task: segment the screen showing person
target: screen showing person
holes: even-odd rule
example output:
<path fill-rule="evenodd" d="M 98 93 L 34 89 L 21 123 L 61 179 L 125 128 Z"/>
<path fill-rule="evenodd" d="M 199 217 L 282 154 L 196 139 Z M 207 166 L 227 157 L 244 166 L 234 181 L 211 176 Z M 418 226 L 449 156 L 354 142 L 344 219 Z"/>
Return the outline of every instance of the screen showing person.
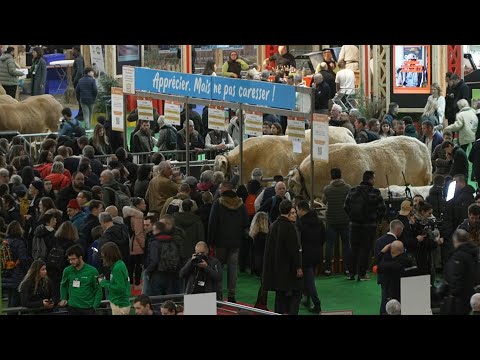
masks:
<path fill-rule="evenodd" d="M 427 45 L 395 45 L 393 48 L 393 64 L 392 68 L 393 72 L 392 78 L 395 79 L 393 87 L 393 92 L 397 94 L 430 94 L 431 90 L 431 86 L 430 55 L 431 47 Z"/>

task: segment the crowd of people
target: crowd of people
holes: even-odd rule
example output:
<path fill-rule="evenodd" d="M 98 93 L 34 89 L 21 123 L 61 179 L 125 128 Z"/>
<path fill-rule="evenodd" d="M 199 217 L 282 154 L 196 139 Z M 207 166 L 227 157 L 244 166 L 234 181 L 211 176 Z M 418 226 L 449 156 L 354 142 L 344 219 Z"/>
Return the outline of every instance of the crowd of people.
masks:
<path fill-rule="evenodd" d="M 272 186 L 262 182 L 262 169 L 254 169 L 247 184 L 239 184 L 238 173 L 231 178 L 205 164 L 199 177 L 184 177 L 155 147 L 165 151 L 184 150 L 187 130 L 191 149 L 231 150 L 241 142 L 238 112 L 232 117 L 227 131 L 208 130 L 208 109 L 201 115 L 190 108 L 188 120 L 183 108 L 180 127 L 169 126 L 158 113 L 153 121 L 138 120 L 138 110 L 129 114 L 128 120 L 137 123 L 130 142 L 130 152 L 149 154 L 137 165 L 115 133 L 104 118 L 95 126 L 92 138 L 86 136 L 81 123 L 65 107 L 60 132 L 47 137 L 37 154 L 19 135 L 10 140 L 0 138 L 0 231 L 2 235 L 2 286 L 8 294 L 8 307 L 23 306 L 45 312 L 65 307 L 70 314 L 93 315 L 103 299 L 108 299 L 113 315 L 125 315 L 131 312 L 131 290 L 141 286 L 142 295 L 132 301 L 136 314 L 156 315 L 148 296 L 215 292 L 220 299 L 236 302 L 238 271 L 248 270 L 260 279 L 256 307 L 266 310 L 268 291 L 275 291 L 275 311 L 282 314 L 298 314 L 302 302 L 313 314 L 322 312 L 321 299 L 315 285 L 316 268 L 321 265 L 322 246 L 326 243 L 323 273 L 331 276 L 333 251 L 337 239 L 342 239 L 345 274 L 348 280 L 368 281 L 372 249 L 382 295 L 380 313 L 397 313 L 400 302 L 400 277 L 420 274 L 431 275 L 433 299 L 439 299 L 442 314 L 467 314 L 477 281 L 478 246 L 480 242 L 480 197 L 468 183 L 469 175 L 480 181 L 478 114 L 464 97 L 462 80 L 449 74 L 447 96 L 442 97 L 439 85 L 434 84 L 422 118 L 420 135 L 409 116 L 397 119 L 399 106 L 392 102 L 383 120 L 367 119 L 355 108 L 344 114 L 342 107 L 335 104 L 328 111 L 328 101 L 334 97 L 322 71 L 330 72 L 330 64 L 320 64 L 320 70 L 315 76 L 315 112 L 330 113 L 329 125 L 349 128 L 358 143 L 365 143 L 391 136 L 413 136 L 425 143 L 432 155 L 434 182 L 427 199 L 416 197 L 403 202 L 399 213 L 390 221 L 388 234 L 377 233 L 378 226 L 387 216 L 385 201 L 375 186 L 375 172 L 367 170 L 357 184 L 346 184 L 341 175 L 348 169 L 331 168 L 331 182 L 324 190 L 324 202 L 327 206 L 325 222 L 309 206 L 308 200 L 288 192 L 282 176 L 276 176 Z M 286 131 L 287 119 L 264 113 L 263 134 L 283 135 Z M 245 67 L 232 52 L 222 72 L 237 74 Z M 90 116 L 88 105 L 82 95 L 82 79 L 93 75 L 88 67 L 76 86 L 85 118 Z M 167 301 L 161 308 L 161 314 L 177 314 L 183 311 Z M 453 199 L 445 200 L 450 181 L 456 181 Z M 436 289 L 435 276 L 442 268 L 444 285 Z M 276 60 L 289 58 L 282 47 Z M 302 76 L 293 75 L 293 84 L 301 84 Z M 223 289 L 223 274 L 227 276 L 227 289 Z M 343 89 L 334 79 L 336 93 Z M 473 174 L 469 174 L 469 159 L 473 164 Z M 453 133 L 458 133 L 458 145 L 454 142 Z M 205 72 L 215 70 L 214 63 Z"/>

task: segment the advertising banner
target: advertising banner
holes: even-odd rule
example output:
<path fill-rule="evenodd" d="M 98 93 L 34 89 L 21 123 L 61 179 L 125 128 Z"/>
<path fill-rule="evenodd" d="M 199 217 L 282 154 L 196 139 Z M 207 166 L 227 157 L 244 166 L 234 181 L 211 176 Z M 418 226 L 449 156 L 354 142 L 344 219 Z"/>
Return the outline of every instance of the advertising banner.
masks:
<path fill-rule="evenodd" d="M 431 51 L 431 46 L 427 45 L 393 45 L 393 64 L 392 68 L 393 90 L 393 94 L 431 94 L 431 59 L 430 55 Z"/>
<path fill-rule="evenodd" d="M 116 131 L 125 132 L 124 123 L 124 108 L 123 95 L 122 88 L 112 87 L 111 90 L 112 117 L 112 130 Z"/>

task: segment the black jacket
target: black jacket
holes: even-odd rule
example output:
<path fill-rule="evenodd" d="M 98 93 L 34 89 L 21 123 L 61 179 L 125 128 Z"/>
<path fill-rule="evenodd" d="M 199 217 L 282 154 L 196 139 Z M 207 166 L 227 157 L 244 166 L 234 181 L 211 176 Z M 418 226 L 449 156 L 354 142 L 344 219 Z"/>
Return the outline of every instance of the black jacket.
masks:
<path fill-rule="evenodd" d="M 356 225 L 375 225 L 382 220 L 386 212 L 386 207 L 382 196 L 379 190 L 371 185 L 371 183 L 362 181 L 359 185 L 351 188 L 345 200 L 344 209 L 349 216 L 352 223 Z M 368 216 L 365 223 L 358 219 L 352 219 L 351 212 L 352 201 L 352 197 L 356 197 L 359 192 L 363 192 L 367 195 L 364 201 L 368 201 Z"/>
<path fill-rule="evenodd" d="M 476 266 L 476 262 L 478 258 L 478 247 L 471 242 L 467 242 L 460 245 L 453 251 L 446 263 L 444 273 L 444 281 L 448 287 L 447 296 L 455 298 L 450 300 L 449 307 L 445 301 L 441 308 L 441 314 L 458 315 L 468 315 L 470 311 L 470 298 L 474 293 Z"/>
<path fill-rule="evenodd" d="M 210 213 L 208 229 L 208 244 L 221 248 L 240 248 L 243 241 L 245 231 L 249 225 L 247 212 L 244 204 L 240 198 L 236 195 L 234 191 L 229 190 L 222 193 L 218 200 L 214 202 Z"/>
<path fill-rule="evenodd" d="M 85 254 L 87 249 L 93 242 L 93 238 L 92 240 L 91 232 L 95 227 L 100 225 L 98 218 L 99 217 L 92 215 L 94 214 L 89 214 L 86 218 L 82 228 L 80 231 L 79 236 L 79 244 L 83 247 Z"/>
<path fill-rule="evenodd" d="M 314 107 L 315 112 L 316 112 L 320 110 L 328 110 L 328 102 L 331 98 L 331 94 L 329 85 L 324 81 L 318 85 L 316 85 L 315 90 L 315 109 Z"/>
<path fill-rule="evenodd" d="M 207 268 L 203 269 L 192 263 L 192 258 L 190 258 L 180 271 L 179 277 L 187 279 L 185 291 L 186 294 L 216 292 L 217 294 L 217 298 L 221 299 L 222 266 L 219 260 L 213 257 L 207 257 L 206 261 L 208 265 Z"/>
<path fill-rule="evenodd" d="M 322 70 L 321 69 L 320 74 L 322 74 L 325 83 L 326 82 L 327 83 L 330 89 L 330 98 L 333 98 L 336 93 L 336 88 L 335 77 L 336 79 L 335 73 L 333 73 L 327 70 Z"/>
<path fill-rule="evenodd" d="M 122 255 L 122 259 L 126 264 L 130 256 L 129 243 L 129 236 L 125 230 L 119 225 L 114 224 L 114 225 L 107 229 L 100 238 L 98 244 L 98 249 L 100 253 L 102 246 L 108 242 L 114 242 L 119 248 Z"/>
<path fill-rule="evenodd" d="M 429 190 L 429 194 L 426 199 L 426 202 L 432 205 L 433 209 L 433 215 L 438 219 L 442 219 L 446 209 L 446 201 L 444 197 L 443 196 L 443 191 L 442 187 L 431 186 L 433 187 Z"/>
<path fill-rule="evenodd" d="M 473 144 L 472 148 L 468 157 L 468 159 L 472 164 L 472 169 L 474 177 L 474 179 L 478 182 L 480 182 L 480 139 L 477 139 Z M 478 116 L 480 114 L 477 114 L 477 118 Z"/>
<path fill-rule="evenodd" d="M 468 168 L 469 166 L 466 153 L 463 149 L 457 146 L 455 146 L 453 150 L 453 160 L 451 160 L 451 164 L 450 173 L 449 173 L 452 177 L 458 174 L 464 174 L 467 179 L 468 179 Z"/>
<path fill-rule="evenodd" d="M 464 219 L 468 217 L 468 206 L 475 202 L 474 195 L 475 191 L 473 187 L 469 185 L 467 185 L 458 191 L 455 195 L 453 199 L 449 200 L 446 204 L 445 218 L 447 230 L 451 233 L 462 223 Z"/>
<path fill-rule="evenodd" d="M 263 275 L 263 285 L 265 290 L 286 291 L 303 289 L 303 278 L 297 278 L 297 269 L 302 268 L 301 250 L 301 246 L 296 233 L 295 225 L 288 220 L 285 216 L 280 216 L 271 226 L 265 247 Z"/>
<path fill-rule="evenodd" d="M 315 266 L 321 263 L 321 254 L 322 246 L 325 241 L 325 227 L 322 221 L 321 222 L 315 211 L 310 211 L 302 217 L 298 218 L 297 223 L 296 223 L 302 248 L 302 262 L 303 268 Z"/>
<path fill-rule="evenodd" d="M 35 292 L 35 286 L 34 282 L 30 280 L 26 280 L 23 284 L 20 293 L 21 300 L 21 304 L 23 307 L 40 309 L 43 308 L 43 299 L 53 299 L 55 305 L 59 299 L 54 298 L 53 289 L 53 285 L 51 281 L 47 281 L 43 287 L 39 284 L 37 289 Z"/>
<path fill-rule="evenodd" d="M 253 260 L 255 276 L 262 277 L 264 257 L 265 251 L 265 246 L 268 234 L 260 232 L 253 238 L 253 252 L 254 262 Z"/>
<path fill-rule="evenodd" d="M 380 254 L 382 249 L 388 244 L 390 244 L 394 241 L 397 240 L 395 236 L 393 234 L 387 233 L 376 240 L 375 246 L 374 249 L 374 255 L 375 259 L 379 259 L 382 258 L 382 261 L 391 261 L 392 259 L 390 252 L 388 252 L 384 254 Z M 378 274 L 377 281 L 378 284 L 382 284 L 384 275 L 382 274 Z"/>
<path fill-rule="evenodd" d="M 205 234 L 202 222 L 200 217 L 191 212 L 177 212 L 173 214 L 176 226 L 184 230 L 185 232 L 185 241 L 183 245 L 183 258 L 187 258 L 193 254 L 195 250 L 195 245 L 200 241 L 205 241 Z"/>
<path fill-rule="evenodd" d="M 387 299 L 397 299 L 401 304 L 400 289 L 400 282 L 402 277 L 415 276 L 417 273 L 412 260 L 408 255 L 404 253 L 394 258 L 390 261 L 383 261 L 384 254 L 380 252 L 376 260 L 378 264 L 377 270 L 378 274 L 382 274 L 382 283 L 386 291 Z"/>

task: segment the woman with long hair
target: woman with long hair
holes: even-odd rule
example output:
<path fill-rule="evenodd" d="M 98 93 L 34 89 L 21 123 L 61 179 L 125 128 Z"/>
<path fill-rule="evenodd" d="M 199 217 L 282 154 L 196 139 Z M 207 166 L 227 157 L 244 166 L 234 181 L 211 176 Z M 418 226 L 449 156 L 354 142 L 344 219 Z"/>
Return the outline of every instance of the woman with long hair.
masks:
<path fill-rule="evenodd" d="M 48 310 L 53 308 L 58 301 L 58 298 L 54 298 L 52 282 L 49 279 L 47 274 L 46 263 L 42 260 L 35 260 L 30 267 L 21 283 L 20 284 L 18 289 L 21 299 L 21 305 L 28 308 L 35 308 Z"/>
<path fill-rule="evenodd" d="M 440 124 L 439 119 L 437 115 L 437 103 L 433 98 L 429 98 L 426 105 L 423 113 L 421 117 L 421 123 L 425 122 L 426 121 L 430 121 L 433 125 L 434 127 Z"/>
<path fill-rule="evenodd" d="M 95 155 L 105 155 L 112 154 L 112 149 L 108 138 L 106 134 L 104 126 L 100 124 L 97 124 L 94 129 L 93 135 L 90 140 L 90 144 L 95 150 Z M 106 158 L 102 158 L 102 162 L 106 161 Z"/>
<path fill-rule="evenodd" d="M 37 161 L 36 165 L 34 165 L 33 169 L 38 171 L 40 175 L 41 178 L 43 179 L 51 173 L 51 171 L 53 163 L 53 154 L 51 153 L 47 150 L 42 150 Z"/>
<path fill-rule="evenodd" d="M 380 138 L 385 138 L 393 135 L 393 132 L 389 123 L 385 120 L 384 119 L 381 123 L 379 133 Z"/>
<path fill-rule="evenodd" d="M 114 242 L 108 242 L 101 247 L 101 255 L 104 266 L 111 269 L 110 281 L 103 277 L 99 277 L 98 280 L 101 287 L 108 289 L 108 299 L 110 303 L 112 311 L 112 315 L 129 315 L 131 306 L 130 301 L 130 287 L 128 271 L 126 266 L 122 259 L 122 256 L 118 247 Z"/>
<path fill-rule="evenodd" d="M 253 218 L 250 227 L 249 234 L 253 241 L 254 270 L 256 275 L 261 278 L 263 270 L 263 262 L 265 249 L 265 245 L 269 229 L 269 223 L 268 214 L 265 212 L 257 212 Z M 267 301 L 268 291 L 263 288 L 263 280 L 259 288 L 255 308 L 267 309 Z"/>
<path fill-rule="evenodd" d="M 28 74 L 32 79 L 31 96 L 46 94 L 45 93 L 45 87 L 47 75 L 47 67 L 46 62 L 43 56 L 43 49 L 40 47 L 35 47 L 32 52 L 33 61 Z"/>
<path fill-rule="evenodd" d="M 214 60 L 208 59 L 205 65 L 204 71 L 203 69 L 202 75 L 205 75 L 216 76 L 216 65 Z"/>
<path fill-rule="evenodd" d="M 273 123 L 271 127 L 271 135 L 283 136 L 282 126 L 278 123 Z"/>
<path fill-rule="evenodd" d="M 446 104 L 445 97 L 441 95 L 441 88 L 439 84 L 434 82 L 431 86 L 431 94 L 428 98 L 426 108 L 425 106 L 425 111 L 427 110 L 427 106 L 429 101 L 433 102 L 437 105 L 435 114 L 437 119 L 438 119 L 438 124 L 443 125 L 444 127 L 448 126 L 448 123 L 443 124 L 443 123 L 445 116 L 445 108 Z"/>
<path fill-rule="evenodd" d="M 2 288 L 5 289 L 8 297 L 8 307 L 16 307 L 20 305 L 20 295 L 18 291 L 18 287 L 27 272 L 29 265 L 29 258 L 27 252 L 25 241 L 23 237 L 24 232 L 19 222 L 17 221 L 12 221 L 8 226 L 6 232 L 6 238 L 3 242 L 3 246 L 9 246 L 14 266 L 8 274 L 9 275 L 3 274 L 2 279 Z"/>

